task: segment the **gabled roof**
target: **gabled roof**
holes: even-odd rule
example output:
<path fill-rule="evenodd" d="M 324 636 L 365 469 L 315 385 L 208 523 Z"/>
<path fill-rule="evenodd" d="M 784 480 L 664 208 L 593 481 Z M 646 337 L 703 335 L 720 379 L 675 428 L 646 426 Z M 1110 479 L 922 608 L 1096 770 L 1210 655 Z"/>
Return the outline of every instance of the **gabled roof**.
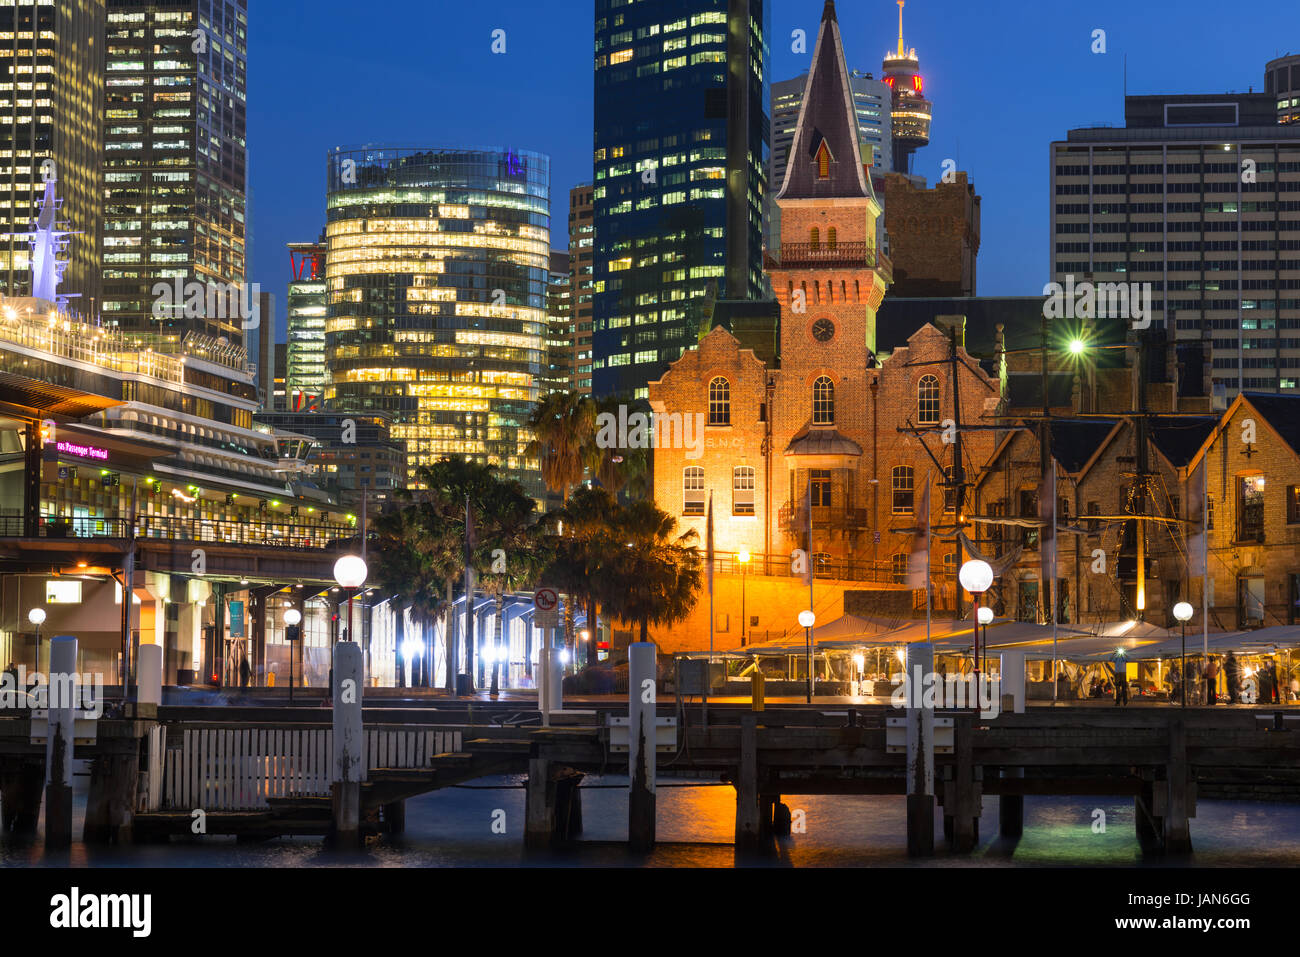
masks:
<path fill-rule="evenodd" d="M 862 166 L 855 107 L 833 0 L 826 0 L 825 6 L 783 183 L 776 199 L 875 198 Z M 827 146 L 832 158 L 829 178 L 819 179 L 816 156 L 823 143 Z"/>
<path fill-rule="evenodd" d="M 1070 475 L 1079 473 L 1115 429 L 1115 421 L 1091 419 L 1080 420 L 1064 419 L 1054 419 L 1051 424 L 1053 457 Z"/>
<path fill-rule="evenodd" d="M 1214 431 L 1219 421 L 1219 416 L 1191 417 L 1157 417 L 1152 418 L 1148 432 L 1149 439 L 1170 465 L 1177 469 L 1185 467 L 1194 457 L 1204 442 Z"/>
<path fill-rule="evenodd" d="M 1249 404 L 1265 421 L 1265 425 L 1277 435 L 1296 455 L 1300 457 L 1300 395 L 1248 392 L 1242 392 L 1232 401 L 1186 464 L 1189 473 L 1196 469 L 1223 430 L 1227 428 L 1240 406 Z"/>

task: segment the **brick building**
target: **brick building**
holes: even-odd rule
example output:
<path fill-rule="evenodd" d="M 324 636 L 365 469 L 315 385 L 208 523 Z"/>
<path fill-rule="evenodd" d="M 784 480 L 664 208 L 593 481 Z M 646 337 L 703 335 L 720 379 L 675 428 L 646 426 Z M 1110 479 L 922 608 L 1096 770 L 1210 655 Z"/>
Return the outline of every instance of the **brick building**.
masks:
<path fill-rule="evenodd" d="M 1187 599 L 1196 612 L 1188 628 L 1201 631 L 1205 557 L 1209 557 L 1209 631 L 1216 632 L 1298 622 L 1300 618 L 1300 397 L 1247 392 L 1220 415 L 1152 416 L 1149 421 L 1145 504 L 1135 495 L 1139 468 L 1135 419 L 1056 420 L 1051 427 L 1057 498 L 1056 620 L 1089 624 L 1137 619 L 1173 628 L 1172 605 Z M 1019 558 L 995 583 L 991 597 L 997 612 L 1028 621 L 1050 622 L 1041 547 L 1044 527 L 1038 503 L 1040 483 L 1038 438 L 1032 430 L 1008 433 L 975 483 L 973 512 L 979 527 L 978 546 L 989 556 L 1002 556 L 1020 547 Z M 1141 527 L 1144 568 L 1139 599 L 1138 538 Z M 1202 485 L 1208 472 L 1209 509 L 1202 508 Z M 1208 513 L 1208 542 L 1202 546 L 1201 531 Z"/>
<path fill-rule="evenodd" d="M 944 441 L 945 420 L 977 423 L 999 411 L 999 384 L 964 351 L 961 324 L 922 327 L 883 361 L 875 355 L 875 314 L 889 281 L 890 263 L 877 252 L 879 205 L 863 172 L 848 80 L 833 9 L 829 4 L 815 51 L 787 173 L 775 200 L 782 210 L 779 253 L 766 264 L 779 308 L 778 353 L 766 362 L 724 328 L 716 327 L 649 386 L 649 402 L 656 415 L 695 417 L 705 425 L 697 448 L 658 447 L 655 454 L 655 501 L 705 541 L 707 503 L 712 495 L 719 577 L 714 604 L 718 649 L 739 646 L 737 591 L 744 591 L 746 635 L 778 636 L 791 631 L 808 595 L 792 585 L 794 549 L 809 551 L 816 579 L 813 609 L 823 624 L 843 615 L 848 592 L 874 592 L 878 600 L 852 603 L 860 611 L 909 614 L 914 606 L 903 582 L 929 477 L 936 606 L 952 608 L 956 552 L 940 543 L 954 532 L 956 496 L 942 486 L 939 468 L 951 469 L 959 445 L 963 472 L 971 476 L 992 450 L 994 432 L 968 432 L 955 445 Z M 656 637 L 664 650 L 699 650 L 708 644 L 708 601 L 704 597 L 688 623 Z M 736 558 L 745 551 L 753 557 L 742 571 Z M 811 503 L 812 543 L 806 540 Z"/>
<path fill-rule="evenodd" d="M 917 187 L 908 176 L 896 172 L 885 175 L 885 226 L 889 236 L 889 249 L 894 269 L 894 281 L 890 291 L 892 297 L 970 297 L 976 294 L 976 265 L 980 242 L 980 200 L 965 172 L 956 172 L 952 182 L 942 182 L 929 189 Z"/>

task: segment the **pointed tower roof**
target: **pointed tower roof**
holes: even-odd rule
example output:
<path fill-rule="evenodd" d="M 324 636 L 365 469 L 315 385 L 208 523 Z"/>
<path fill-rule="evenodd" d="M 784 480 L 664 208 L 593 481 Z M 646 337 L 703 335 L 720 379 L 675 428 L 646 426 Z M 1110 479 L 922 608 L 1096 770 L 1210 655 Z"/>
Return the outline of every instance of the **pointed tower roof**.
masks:
<path fill-rule="evenodd" d="M 776 199 L 788 199 L 875 197 L 862 167 L 856 113 L 833 0 L 826 0 L 822 19 L 802 102 L 784 182 Z"/>

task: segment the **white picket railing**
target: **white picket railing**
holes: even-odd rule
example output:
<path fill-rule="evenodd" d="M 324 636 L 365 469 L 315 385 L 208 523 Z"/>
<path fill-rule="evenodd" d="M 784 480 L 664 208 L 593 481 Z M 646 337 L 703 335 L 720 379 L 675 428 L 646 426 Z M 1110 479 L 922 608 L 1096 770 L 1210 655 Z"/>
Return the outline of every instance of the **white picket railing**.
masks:
<path fill-rule="evenodd" d="M 256 810 L 268 808 L 270 799 L 293 797 L 324 797 L 330 795 L 333 733 L 328 729 L 199 728 L 183 730 L 180 747 L 167 749 L 161 777 L 164 783 L 163 806 L 171 809 Z M 368 770 L 378 768 L 431 768 L 435 754 L 461 750 L 462 732 L 454 731 L 368 729 L 365 733 L 363 767 Z"/>

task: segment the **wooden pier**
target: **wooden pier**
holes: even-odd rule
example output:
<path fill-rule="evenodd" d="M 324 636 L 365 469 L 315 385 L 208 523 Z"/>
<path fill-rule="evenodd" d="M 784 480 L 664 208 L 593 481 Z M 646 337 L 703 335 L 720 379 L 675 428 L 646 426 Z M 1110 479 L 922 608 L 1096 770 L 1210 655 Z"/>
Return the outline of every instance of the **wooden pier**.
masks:
<path fill-rule="evenodd" d="M 1061 707 L 984 719 L 972 711 L 939 710 L 936 715 L 952 719 L 950 743 L 935 749 L 936 796 L 951 849 L 966 853 L 975 846 L 984 798 L 999 798 L 1001 834 L 1014 838 L 1023 828 L 1023 797 L 1043 795 L 1132 797 L 1138 837 L 1153 851 L 1180 853 L 1190 850 L 1198 796 L 1300 800 L 1300 714 L 1233 708 L 1111 710 Z M 287 835 L 327 835 L 332 831 L 329 710 L 294 713 L 291 720 L 270 720 L 279 709 L 210 709 L 220 720 L 192 721 L 193 708 L 176 717 L 164 706 L 156 719 L 100 719 L 94 743 L 77 745 L 76 757 L 93 759 L 91 792 L 84 837 L 88 844 L 169 839 L 172 835 L 229 834 L 252 840 Z M 475 723 L 448 723 L 436 709 L 408 709 L 397 722 L 391 709 L 383 711 L 384 722 L 365 720 L 360 830 L 364 834 L 401 833 L 407 798 L 493 774 L 527 774 L 525 844 L 536 846 L 571 840 L 581 831 L 581 780 L 589 774 L 627 773 L 627 755 L 610 749 L 609 717 L 627 713 L 613 708 L 567 713 L 569 724 L 543 728 L 537 723 L 499 724 L 508 717 L 527 722 L 516 704 L 476 708 Z M 735 839 L 741 848 L 762 849 L 791 826 L 785 797 L 800 794 L 906 795 L 905 755 L 892 748 L 887 718 L 902 713 L 884 706 L 828 711 L 812 706 L 755 712 L 740 706 L 711 706 L 706 729 L 699 711 L 660 704 L 659 718 L 678 717 L 675 750 L 658 753 L 658 774 L 729 782 L 736 790 Z M 0 718 L 0 819 L 7 834 L 36 833 L 44 751 L 31 741 L 31 718 Z"/>

